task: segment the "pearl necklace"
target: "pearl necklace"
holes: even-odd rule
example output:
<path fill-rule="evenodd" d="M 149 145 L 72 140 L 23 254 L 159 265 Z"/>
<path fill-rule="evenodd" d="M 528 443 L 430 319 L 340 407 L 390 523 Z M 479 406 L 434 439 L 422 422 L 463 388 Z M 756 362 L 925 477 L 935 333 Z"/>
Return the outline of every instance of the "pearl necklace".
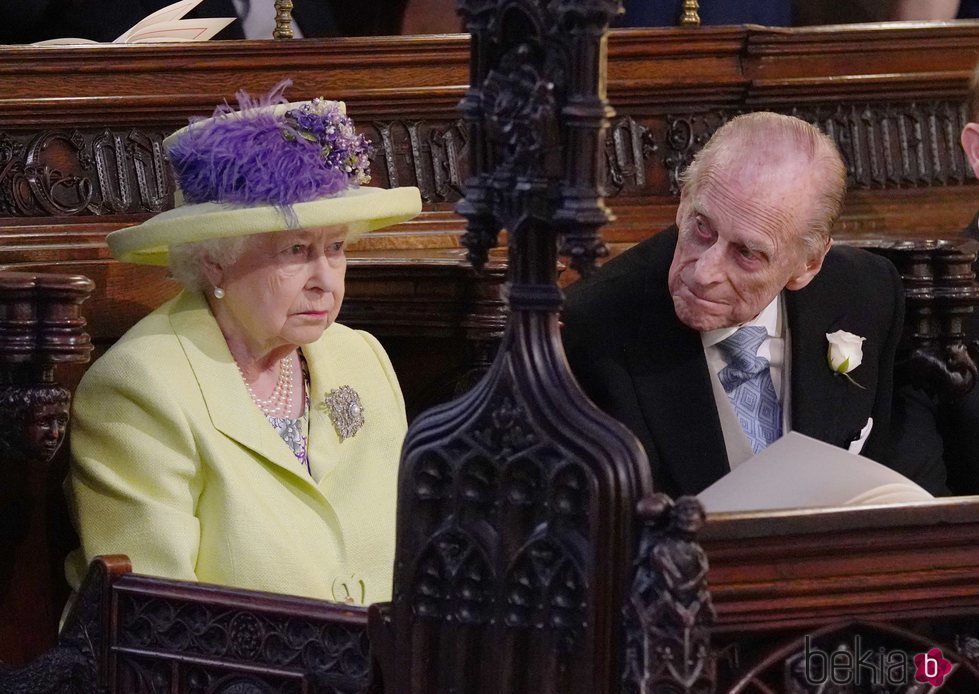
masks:
<path fill-rule="evenodd" d="M 288 417 L 292 402 L 293 380 L 293 359 L 291 354 L 278 362 L 279 368 L 279 374 L 274 389 L 268 398 L 259 398 L 245 376 L 240 366 L 236 363 L 240 375 L 252 400 L 267 417 Z"/>

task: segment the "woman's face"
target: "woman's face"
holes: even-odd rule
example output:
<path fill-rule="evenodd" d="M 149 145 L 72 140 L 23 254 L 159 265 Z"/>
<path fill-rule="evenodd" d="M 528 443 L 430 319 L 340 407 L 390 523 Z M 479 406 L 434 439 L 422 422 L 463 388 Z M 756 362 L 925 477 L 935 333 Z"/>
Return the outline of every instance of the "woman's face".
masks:
<path fill-rule="evenodd" d="M 239 341 L 255 357 L 280 347 L 304 345 L 316 341 L 336 318 L 344 297 L 346 226 L 311 228 L 257 235 L 249 239 L 239 259 L 231 265 L 222 268 L 207 262 L 209 278 L 225 290 L 225 298 L 212 303 L 221 328 L 230 343 Z"/>

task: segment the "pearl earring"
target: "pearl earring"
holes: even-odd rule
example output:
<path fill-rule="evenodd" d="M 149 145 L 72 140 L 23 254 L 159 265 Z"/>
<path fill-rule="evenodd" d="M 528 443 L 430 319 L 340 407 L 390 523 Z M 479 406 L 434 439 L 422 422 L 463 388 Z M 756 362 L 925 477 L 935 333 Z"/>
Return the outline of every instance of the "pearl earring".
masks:
<path fill-rule="evenodd" d="M 225 297 L 225 290 L 220 287 L 215 287 L 213 293 L 214 297 L 219 300 Z"/>

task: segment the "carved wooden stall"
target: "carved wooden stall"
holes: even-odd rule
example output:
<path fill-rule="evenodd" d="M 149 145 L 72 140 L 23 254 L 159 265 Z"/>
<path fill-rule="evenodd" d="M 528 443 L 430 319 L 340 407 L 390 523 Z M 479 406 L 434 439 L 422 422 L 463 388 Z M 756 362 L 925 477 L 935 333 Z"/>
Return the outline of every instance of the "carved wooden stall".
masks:
<path fill-rule="evenodd" d="M 373 172 L 378 185 L 417 185 L 423 190 L 425 213 L 406 225 L 363 238 L 353 252 L 347 322 L 385 332 L 388 342 L 420 335 L 462 340 L 499 339 L 505 312 L 498 293 L 503 271 L 498 263 L 474 286 L 460 246 L 462 220 L 452 211 L 471 166 L 470 141 L 457 110 L 468 83 L 469 38 L 458 36 L 212 43 L 168 46 L 8 47 L 0 52 L 0 268 L 56 268 L 88 274 L 99 288 L 90 305 L 91 329 L 98 353 L 144 312 L 174 291 L 161 277 L 118 267 L 106 254 L 104 234 L 173 204 L 159 140 L 191 115 L 205 114 L 240 87 L 260 94 L 284 76 L 293 78 L 292 99 L 318 95 L 344 99 L 353 118 L 376 142 Z M 611 33 L 608 45 L 608 94 L 615 108 L 604 150 L 609 204 L 616 215 L 604 233 L 614 253 L 671 223 L 677 197 L 676 176 L 699 145 L 731 114 L 753 108 L 793 112 L 820 124 L 837 139 L 849 163 L 851 191 L 837 236 L 861 241 L 954 238 L 974 214 L 975 182 L 958 149 L 957 136 L 965 117 L 961 102 L 979 38 L 979 23 L 965 21 L 946 25 L 883 25 L 797 29 L 727 28 L 622 30 Z M 391 273 L 414 277 L 392 292 Z M 374 292 L 380 293 L 385 310 L 374 312 Z M 472 358 L 485 362 L 484 350 L 476 349 Z M 458 310 L 472 299 L 472 315 Z M 571 270 L 562 275 L 562 285 L 574 279 Z"/>
<path fill-rule="evenodd" d="M 97 285 L 85 311 L 97 355 L 136 320 L 176 290 L 162 275 L 118 265 L 108 257 L 103 235 L 173 204 L 160 147 L 161 136 L 243 87 L 257 94 L 287 75 L 296 81 L 288 96 L 344 98 L 354 119 L 377 142 L 374 177 L 380 185 L 420 185 L 426 205 L 421 218 L 363 239 L 352 253 L 344 322 L 376 333 L 391 351 L 414 412 L 471 384 L 490 361 L 506 320 L 503 259 L 492 252 L 481 275 L 464 263 L 463 222 L 453 211 L 465 180 L 489 171 L 475 140 L 477 104 L 468 89 L 471 52 L 467 36 L 194 45 L 69 48 L 8 47 L 0 55 L 0 268 L 82 273 Z M 833 134 L 848 160 L 851 194 L 838 233 L 860 243 L 955 238 L 975 212 L 975 183 L 957 150 L 957 134 L 966 115 L 960 105 L 979 39 L 979 23 L 802 29 L 727 28 L 615 32 L 608 40 L 608 98 L 615 107 L 602 151 L 589 150 L 599 116 L 583 107 L 579 146 L 604 165 L 610 205 L 617 218 L 602 231 L 613 253 L 671 223 L 677 198 L 676 174 L 715 128 L 736 111 L 770 108 L 803 115 Z M 800 635 L 825 627 L 829 651 L 853 632 L 853 619 L 890 624 L 874 628 L 879 643 L 915 649 L 923 637 L 941 640 L 968 692 L 974 681 L 977 550 L 977 504 L 966 501 L 900 511 L 814 511 L 778 516 L 711 518 L 703 531 L 716 610 L 717 682 L 733 691 L 794 691 L 776 680 L 792 669 Z M 334 617 L 365 628 L 364 614 L 335 613 L 225 589 L 194 589 L 124 573 L 113 563 L 93 592 L 102 601 L 66 629 L 64 639 L 93 677 L 117 676 L 133 663 L 156 661 L 145 673 L 146 692 L 174 680 L 201 691 L 274 690 L 357 691 L 365 680 L 336 680 L 343 653 L 363 654 L 339 647 L 325 663 L 303 633 L 328 644 Z M 594 553 L 582 574 L 609 581 L 601 596 L 571 590 L 572 610 L 529 611 L 516 590 L 514 611 L 483 613 L 532 625 L 549 615 L 555 640 L 566 616 L 589 615 L 577 641 L 527 677 L 603 691 L 620 675 L 627 690 L 649 690 L 656 681 L 704 692 L 715 678 L 707 643 L 711 611 L 701 583 L 704 559 L 692 537 L 703 521 L 694 505 L 650 496 L 635 513 L 645 530 L 626 527 L 641 485 L 633 480 L 633 493 L 623 495 L 602 521 L 623 542 L 642 536 L 642 547 L 668 546 L 678 559 L 670 565 L 644 549 L 627 600 L 622 548 L 609 548 L 610 576 L 596 575 L 607 555 Z M 430 653 L 478 654 L 502 627 L 455 626 L 440 643 L 451 605 L 478 623 L 480 604 L 464 572 L 450 587 L 467 599 L 438 606 L 412 626 L 412 643 Z M 407 578 L 390 611 L 374 610 L 375 653 L 405 690 L 433 676 L 396 640 L 428 588 Z M 519 265 L 509 298 L 521 316 L 510 343 L 551 332 L 557 293 L 525 289 L 546 279 Z M 446 497 L 428 519 L 477 520 L 484 471 L 473 465 L 473 497 Z M 619 662 L 610 651 L 563 671 L 559 665 L 616 632 L 616 601 L 630 604 Z M 450 419 L 445 409 L 415 430 L 434 433 L 419 444 L 414 470 L 437 483 L 438 461 L 423 455 Z M 506 538 L 538 519 L 553 529 L 532 559 L 548 558 L 544 546 L 582 521 L 522 516 Z M 518 667 L 521 643 L 551 654 L 550 645 L 532 635 L 501 641 L 507 667 Z M 254 643 L 277 638 L 302 646 L 258 667 Z M 33 575 L 51 575 L 50 559 L 25 542 L 19 549 Z M 475 231 L 494 232 L 486 200 L 467 210 Z M 206 609 L 187 606 L 201 599 L 225 606 L 231 622 L 214 625 Z M 948 314 L 930 319 L 927 337 L 954 324 L 960 303 L 952 299 Z M 50 642 L 0 654 L 0 660 L 23 663 Z M 31 628 L 53 640 L 55 609 L 47 609 Z M 183 634 L 197 628 L 214 637 L 183 654 Z M 465 4 L 479 27 L 496 3 Z M 182 632 L 165 618 L 177 608 L 193 618 Z M 656 659 L 662 648 L 690 655 L 675 664 Z M 539 3 L 514 3 L 531 18 L 549 10 Z M 585 206 L 579 211 L 593 228 L 608 219 Z M 71 388 L 82 371 L 67 365 L 61 380 Z M 115 642 L 93 642 L 93 624 L 113 635 Z M 571 478 L 554 489 L 575 494 L 581 480 Z M 289 626 L 304 610 L 323 619 Z M 460 659 L 459 678 L 479 666 Z M 511 31 L 533 33 L 533 19 Z M 572 180 L 587 189 L 597 183 L 588 177 Z M 558 374 L 560 358 L 550 354 L 548 362 Z M 418 536 L 408 544 L 420 550 L 426 539 Z M 259 680 L 269 668 L 280 680 Z M 409 669 L 419 680 L 398 681 Z"/>
<path fill-rule="evenodd" d="M 59 481 L 66 471 L 52 462 L 66 431 L 71 393 L 55 380 L 55 368 L 69 364 L 87 362 L 92 349 L 79 308 L 94 288 L 90 279 L 75 275 L 7 272 L 0 274 L 0 465 L 0 615 L 0 644 L 6 659 L 18 662 L 34 656 L 51 645 L 51 626 L 56 624 L 60 611 L 53 596 L 66 596 L 61 563 L 72 542 L 67 517 L 51 510 L 64 508 L 64 501 L 53 502 L 61 493 Z M 46 629 L 31 629 L 28 625 L 45 625 Z"/>
<path fill-rule="evenodd" d="M 471 85 L 460 106 L 470 146 L 470 175 L 458 211 L 468 222 L 462 242 L 474 267 L 482 268 L 502 229 L 508 229 L 508 324 L 496 358 L 485 377 L 463 397 L 427 411 L 408 429 L 399 476 L 397 545 L 392 603 L 379 608 L 371 633 L 382 660 L 384 691 L 417 694 L 458 692 L 595 693 L 616 690 L 620 671 L 621 617 L 634 554 L 634 505 L 652 490 L 648 464 L 634 437 L 585 397 L 571 375 L 560 345 L 557 319 L 563 298 L 557 284 L 557 255 L 566 255 L 575 271 L 587 273 L 606 250 L 598 232 L 611 216 L 602 201 L 605 171 L 601 159 L 610 109 L 605 95 L 604 35 L 618 2 L 494 3 L 465 0 L 459 4 L 472 36 Z"/>
<path fill-rule="evenodd" d="M 79 591 L 79 598 L 60 635 L 57 645 L 23 668 L 9 672 L 0 667 L 0 690 L 8 694 L 131 692 L 321 692 L 325 694 L 351 694 L 370 690 L 372 678 L 371 646 L 367 638 L 367 609 L 295 597 L 202 585 L 133 574 L 126 556 L 109 556 L 95 560 Z"/>
<path fill-rule="evenodd" d="M 710 635 L 718 666 L 718 691 L 757 694 L 768 692 L 872 691 L 903 692 L 930 691 L 913 680 L 914 656 L 937 646 L 956 668 L 938 691 L 968 694 L 979 687 L 979 590 L 979 553 L 975 547 L 979 524 L 979 506 L 973 497 L 895 508 L 816 509 L 764 514 L 723 514 L 709 518 L 698 538 L 710 562 L 709 589 L 718 616 Z M 836 690 L 817 658 L 806 663 L 807 639 L 809 653 L 849 653 L 837 656 L 841 669 Z M 844 686 L 860 671 L 865 688 Z M 861 656 L 868 667 L 857 667 Z M 878 672 L 877 689 L 870 688 Z"/>

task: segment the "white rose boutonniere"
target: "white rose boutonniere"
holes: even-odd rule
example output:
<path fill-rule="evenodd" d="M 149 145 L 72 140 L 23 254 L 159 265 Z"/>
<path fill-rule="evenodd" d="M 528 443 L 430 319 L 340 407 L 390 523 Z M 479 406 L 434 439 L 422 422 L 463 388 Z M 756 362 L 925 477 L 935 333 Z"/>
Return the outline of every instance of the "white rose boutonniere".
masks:
<path fill-rule="evenodd" d="M 846 377 L 850 382 L 859 387 L 865 388 L 848 375 L 861 364 L 863 358 L 862 343 L 866 338 L 841 330 L 831 333 L 827 333 L 826 337 L 829 343 L 827 357 L 829 367 L 835 373 Z"/>

